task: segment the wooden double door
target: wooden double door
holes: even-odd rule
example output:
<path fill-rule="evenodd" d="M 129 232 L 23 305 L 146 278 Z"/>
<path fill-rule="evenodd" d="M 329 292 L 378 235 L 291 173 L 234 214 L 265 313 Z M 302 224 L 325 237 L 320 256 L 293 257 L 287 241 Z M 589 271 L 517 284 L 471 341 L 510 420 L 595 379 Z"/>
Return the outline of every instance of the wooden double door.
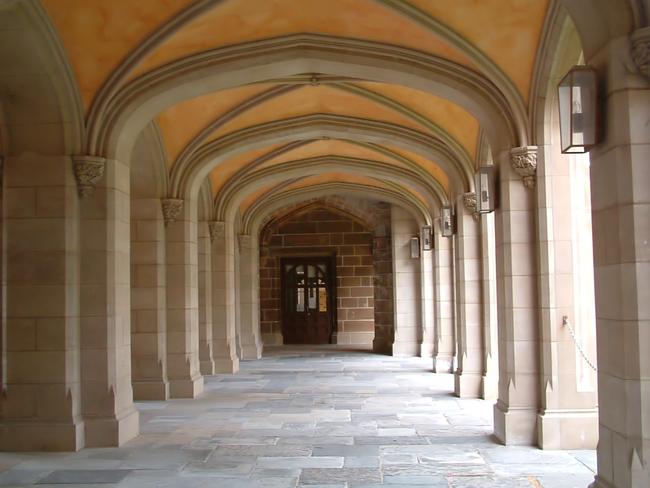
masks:
<path fill-rule="evenodd" d="M 285 258 L 281 261 L 282 271 L 281 290 L 282 296 L 282 324 L 284 344 L 330 344 L 334 328 L 335 313 L 334 276 L 335 268 L 333 258 L 329 257 Z"/>

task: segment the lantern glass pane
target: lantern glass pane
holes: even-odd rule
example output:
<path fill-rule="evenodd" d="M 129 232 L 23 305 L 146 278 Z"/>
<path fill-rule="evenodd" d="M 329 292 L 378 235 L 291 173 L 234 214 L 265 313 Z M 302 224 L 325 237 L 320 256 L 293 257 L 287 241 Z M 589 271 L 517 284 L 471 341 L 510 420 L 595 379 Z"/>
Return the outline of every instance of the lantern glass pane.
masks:
<path fill-rule="evenodd" d="M 482 213 L 488 213 L 494 211 L 495 206 L 494 191 L 494 167 L 480 167 L 475 176 L 475 186 L 477 198 L 477 212 Z"/>
<path fill-rule="evenodd" d="M 567 76 L 559 87 L 560 124 L 562 152 L 566 152 L 571 146 L 571 115 L 570 108 L 572 105 L 571 97 L 572 93 L 570 83 L 565 84 L 571 77 Z"/>
<path fill-rule="evenodd" d="M 574 79 L 579 91 L 580 98 L 578 101 L 582 111 L 583 124 L 582 129 L 582 145 L 588 149 L 596 143 L 596 109 L 597 105 L 596 92 L 596 73 L 591 70 L 580 70 L 575 73 Z"/>
<path fill-rule="evenodd" d="M 597 76 L 595 70 L 583 66 L 573 68 L 560 83 L 558 89 L 560 116 L 561 143 L 563 153 L 584 153 L 597 143 Z"/>
<path fill-rule="evenodd" d="M 449 237 L 453 234 L 453 230 L 452 215 L 451 207 L 442 207 L 441 216 L 441 234 L 445 237 Z"/>

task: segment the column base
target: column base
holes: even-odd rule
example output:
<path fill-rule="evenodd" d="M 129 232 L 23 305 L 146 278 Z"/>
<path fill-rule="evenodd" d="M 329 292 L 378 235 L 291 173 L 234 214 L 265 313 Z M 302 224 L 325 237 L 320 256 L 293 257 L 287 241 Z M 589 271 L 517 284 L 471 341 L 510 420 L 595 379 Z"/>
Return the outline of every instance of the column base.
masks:
<path fill-rule="evenodd" d="M 169 385 L 168 381 L 156 380 L 150 381 L 133 381 L 132 385 L 133 393 L 133 399 L 136 401 L 166 401 L 169 397 Z"/>
<path fill-rule="evenodd" d="M 496 400 L 498 395 L 498 378 L 494 375 L 482 375 L 480 399 L 489 400 Z"/>
<path fill-rule="evenodd" d="M 77 451 L 84 448 L 85 424 L 81 419 L 73 423 L 14 422 L 9 421 L 0 423 L 0 451 L 14 451 L 18 452 L 35 451 L 63 452 L 70 451 Z"/>
<path fill-rule="evenodd" d="M 449 373 L 453 372 L 453 357 L 451 356 L 438 355 L 433 357 L 433 373 Z"/>
<path fill-rule="evenodd" d="M 479 373 L 474 373 L 464 372 L 458 373 L 458 372 L 454 374 L 454 385 L 455 383 L 454 394 L 460 398 L 481 398 L 482 375 Z"/>
<path fill-rule="evenodd" d="M 391 356 L 393 352 L 392 349 L 392 342 L 389 341 L 388 338 L 378 338 L 376 335 L 372 344 L 372 348 L 373 352 L 377 354 L 387 355 Z"/>
<path fill-rule="evenodd" d="M 241 360 L 256 360 L 262 358 L 262 344 L 256 343 L 250 343 L 242 344 L 242 355 Z"/>
<path fill-rule="evenodd" d="M 538 415 L 538 441 L 540 449 L 593 449 L 597 447 L 599 434 L 598 409 L 568 410 L 570 409 L 554 410 L 548 409 Z"/>
<path fill-rule="evenodd" d="M 262 333 L 262 341 L 263 345 L 268 346 L 275 346 L 284 344 L 283 337 L 281 333 Z"/>
<path fill-rule="evenodd" d="M 596 475 L 594 481 L 587 487 L 590 488 L 616 488 L 615 486 L 604 480 L 600 477 L 601 476 Z"/>
<path fill-rule="evenodd" d="M 215 373 L 215 369 L 214 360 L 210 360 L 200 361 L 200 371 L 201 375 L 206 376 L 214 375 Z"/>
<path fill-rule="evenodd" d="M 85 447 L 118 447 L 139 435 L 139 413 L 132 405 L 130 407 L 119 413 L 115 417 L 95 418 L 85 418 Z"/>
<path fill-rule="evenodd" d="M 396 357 L 417 357 L 420 351 L 419 348 L 420 345 L 416 342 L 401 342 L 395 341 L 392 345 L 392 355 Z"/>
<path fill-rule="evenodd" d="M 374 339 L 374 331 L 369 332 L 337 332 L 332 338 L 332 344 L 342 345 L 357 346 L 364 349 L 372 347 Z"/>
<path fill-rule="evenodd" d="M 434 349 L 433 344 L 420 344 L 420 357 L 425 358 L 433 358 Z"/>
<path fill-rule="evenodd" d="M 180 379 L 170 379 L 169 382 L 170 398 L 195 398 L 203 392 L 204 386 L 204 378 L 198 373 L 194 378 Z"/>
<path fill-rule="evenodd" d="M 215 368 L 215 374 L 233 374 L 239 372 L 239 359 L 236 357 L 231 359 L 225 358 L 215 358 L 214 362 Z"/>
<path fill-rule="evenodd" d="M 518 408 L 514 407 L 507 407 L 498 400 L 494 407 L 494 434 L 503 445 L 536 445 L 537 437 L 537 411 L 532 408 L 523 407 Z"/>

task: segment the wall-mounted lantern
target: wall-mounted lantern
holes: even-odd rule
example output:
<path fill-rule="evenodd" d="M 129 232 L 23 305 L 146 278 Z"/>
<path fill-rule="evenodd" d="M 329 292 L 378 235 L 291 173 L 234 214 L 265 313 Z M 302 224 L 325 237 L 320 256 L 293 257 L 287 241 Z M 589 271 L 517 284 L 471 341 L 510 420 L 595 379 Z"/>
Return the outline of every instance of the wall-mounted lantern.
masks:
<path fill-rule="evenodd" d="M 432 228 L 431 226 L 423 226 L 421 230 L 421 236 L 422 248 L 425 252 L 433 249 Z"/>
<path fill-rule="evenodd" d="M 496 207 L 496 168 L 493 166 L 485 166 L 479 168 L 475 175 L 476 203 L 476 212 L 481 214 L 493 212 Z"/>
<path fill-rule="evenodd" d="M 595 69 L 585 66 L 574 66 L 561 81 L 558 87 L 560 118 L 561 148 L 562 153 L 585 153 L 598 143 L 598 129 L 599 121 L 597 75 Z"/>
<path fill-rule="evenodd" d="M 454 232 L 453 212 L 451 206 L 442 206 L 441 209 L 441 235 L 444 237 L 451 237 Z"/>
<path fill-rule="evenodd" d="M 420 257 L 420 244 L 419 237 L 411 237 L 410 240 L 410 254 L 411 258 L 416 259 Z"/>

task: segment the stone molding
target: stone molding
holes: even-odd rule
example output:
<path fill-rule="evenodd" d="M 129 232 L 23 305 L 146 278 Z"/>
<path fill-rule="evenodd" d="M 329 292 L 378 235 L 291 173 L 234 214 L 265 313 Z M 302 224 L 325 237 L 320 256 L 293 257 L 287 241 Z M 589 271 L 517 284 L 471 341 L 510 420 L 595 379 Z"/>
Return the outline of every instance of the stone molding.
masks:
<path fill-rule="evenodd" d="M 170 181 L 172 193 L 181 194 L 188 191 L 193 180 L 207 164 L 212 164 L 216 158 L 224 158 L 233 151 L 246 149 L 253 142 L 260 143 L 266 140 L 277 142 L 289 142 L 304 137 L 313 137 L 313 133 L 330 134 L 334 138 L 355 138 L 361 141 L 371 141 L 377 138 L 399 138 L 403 147 L 411 151 L 436 160 L 443 171 L 450 175 L 456 174 L 465 187 L 469 187 L 473 177 L 473 173 L 444 142 L 422 132 L 391 123 L 355 117 L 327 114 L 310 114 L 259 124 L 236 131 L 204 145 L 190 159 L 173 165 Z"/>
<path fill-rule="evenodd" d="M 157 68 L 119 87 L 114 86 L 115 95 L 105 100 L 93 110 L 89 118 L 89 145 L 95 152 L 111 152 L 116 138 L 112 133 L 129 129 L 128 118 L 122 115 L 130 112 L 131 107 L 138 106 L 143 114 L 148 116 L 150 101 L 147 94 L 155 92 L 164 86 L 172 101 L 177 93 L 181 93 L 187 80 L 185 73 L 195 70 L 204 72 L 207 80 L 227 77 L 233 69 L 241 70 L 242 65 L 265 65 L 269 74 L 257 72 L 257 76 L 271 77 L 276 64 L 286 59 L 299 63 L 307 63 L 311 60 L 324 58 L 331 59 L 345 54 L 345 62 L 366 71 L 368 79 L 375 77 L 375 70 L 390 71 L 396 74 L 416 71 L 423 80 L 433 80 L 437 83 L 451 87 L 458 92 L 458 98 L 467 95 L 476 100 L 506 140 L 527 143 L 528 125 L 525 107 L 515 89 L 512 96 L 504 97 L 504 93 L 511 92 L 510 86 L 502 86 L 501 80 L 491 80 L 473 70 L 441 58 L 394 45 L 314 34 L 294 34 L 278 38 L 253 41 L 215 49 L 184 57 L 163 67 Z M 258 81 L 254 76 L 241 80 L 242 84 Z M 284 76 L 282 80 L 292 84 L 295 77 Z M 122 123 L 109 125 L 105 121 L 122 119 Z M 333 77 L 347 76 L 343 72 L 328 74 Z M 274 61 L 264 64 L 261 58 Z"/>
<path fill-rule="evenodd" d="M 320 156 L 298 160 L 287 161 L 281 165 L 276 165 L 253 173 L 256 167 L 268 160 L 283 154 L 303 145 L 305 141 L 299 141 L 279 148 L 255 160 L 240 171 L 226 182 L 215 198 L 215 214 L 217 218 L 224 219 L 227 213 L 228 205 L 232 203 L 236 193 L 249 183 L 258 183 L 261 179 L 290 170 L 297 165 L 341 163 L 347 168 L 351 165 L 359 166 L 361 163 L 366 165 L 365 171 L 368 175 L 375 172 L 378 166 L 389 171 L 397 177 L 412 175 L 417 183 L 425 182 L 429 190 L 445 204 L 447 200 L 446 191 L 431 174 L 423 170 L 420 165 L 411 160 L 384 148 L 372 147 L 373 151 L 378 151 L 392 158 L 397 159 L 410 169 L 408 172 L 402 169 L 397 169 L 392 165 L 371 160 L 334 155 Z"/>
<path fill-rule="evenodd" d="M 343 171 L 361 175 L 372 174 L 382 179 L 399 185 L 407 194 L 412 187 L 422 186 L 432 195 L 443 202 L 447 201 L 445 190 L 435 178 L 420 168 L 414 169 L 399 168 L 389 163 L 344 156 L 328 155 L 289 161 L 234 178 L 236 180 L 227 192 L 217 197 L 216 210 L 216 218 L 224 220 L 229 208 L 236 208 L 240 200 L 238 196 L 269 183 L 276 183 L 282 179 L 289 181 L 310 170 L 321 172 L 332 172 Z M 228 198 L 225 202 L 219 197 Z"/>
<path fill-rule="evenodd" d="M 635 30 L 630 37 L 631 43 L 632 57 L 640 73 L 650 80 L 650 27 L 645 27 Z"/>
<path fill-rule="evenodd" d="M 79 197 L 84 198 L 93 194 L 96 184 L 103 176 L 105 172 L 106 158 L 84 155 L 74 155 L 72 158 L 74 175 L 77 182 Z"/>
<path fill-rule="evenodd" d="M 208 223 L 211 242 L 213 242 L 217 239 L 225 238 L 225 221 L 209 221 Z"/>
<path fill-rule="evenodd" d="M 164 221 L 166 226 L 173 222 L 177 220 L 181 213 L 183 209 L 184 205 L 184 199 L 166 198 L 161 200 L 162 210 Z"/>
<path fill-rule="evenodd" d="M 536 146 L 523 146 L 511 150 L 511 165 L 517 174 L 522 177 L 525 187 L 531 189 L 535 187 L 538 147 Z"/>
<path fill-rule="evenodd" d="M 433 222 L 432 217 L 428 209 L 418 200 L 414 197 L 409 198 L 394 190 L 367 187 L 362 185 L 347 183 L 327 183 L 310 187 L 292 190 L 265 198 L 261 199 L 249 208 L 242 217 L 242 229 L 247 233 L 253 235 L 261 228 L 268 223 L 269 219 L 274 213 L 297 202 L 303 202 L 318 198 L 330 196 L 334 194 L 358 196 L 367 198 L 370 194 L 377 199 L 409 209 L 414 215 L 418 216 L 420 222 Z"/>

